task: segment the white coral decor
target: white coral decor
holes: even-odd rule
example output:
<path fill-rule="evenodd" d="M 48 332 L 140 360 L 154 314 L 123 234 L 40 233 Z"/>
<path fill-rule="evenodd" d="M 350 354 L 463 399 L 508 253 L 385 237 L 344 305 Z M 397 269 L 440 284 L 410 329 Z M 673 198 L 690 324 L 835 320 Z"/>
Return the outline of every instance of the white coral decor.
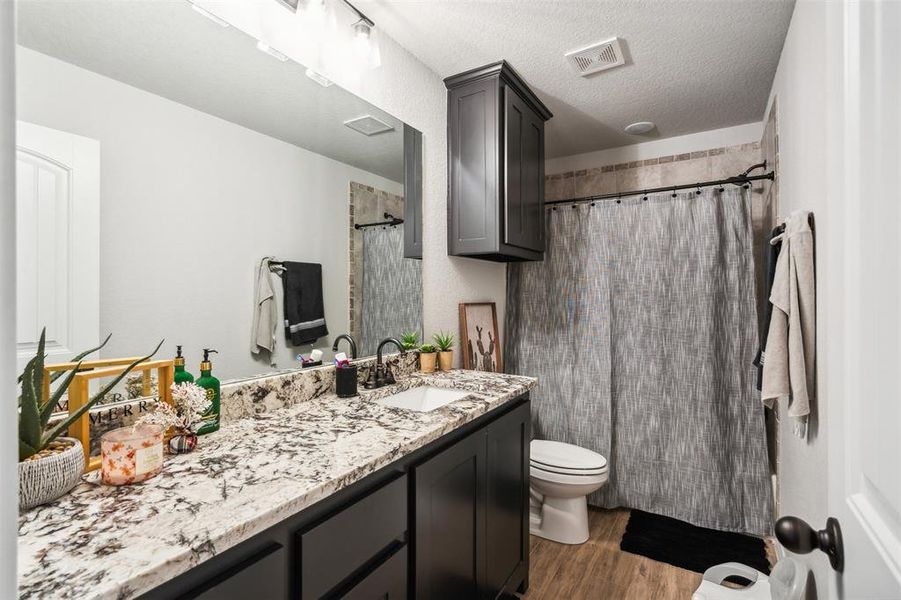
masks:
<path fill-rule="evenodd" d="M 136 424 L 156 424 L 167 428 L 171 427 L 188 431 L 194 431 L 194 427 L 201 422 L 203 416 L 209 407 L 209 401 L 206 396 L 206 391 L 201 387 L 193 383 L 180 383 L 171 385 L 172 402 L 174 407 L 162 402 L 158 404 L 155 411 L 142 417 Z"/>

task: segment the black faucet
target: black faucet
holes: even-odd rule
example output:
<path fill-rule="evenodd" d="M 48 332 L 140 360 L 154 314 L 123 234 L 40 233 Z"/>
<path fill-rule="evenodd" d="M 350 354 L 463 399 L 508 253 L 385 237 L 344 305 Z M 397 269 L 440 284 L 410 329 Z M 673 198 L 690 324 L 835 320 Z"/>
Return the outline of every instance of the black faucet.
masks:
<path fill-rule="evenodd" d="M 405 355 L 406 351 L 400 341 L 395 338 L 388 338 L 381 341 L 377 349 L 377 362 L 375 367 L 370 373 L 370 375 L 364 385 L 368 389 L 374 389 L 395 383 L 395 379 L 388 365 L 383 364 L 382 352 L 385 345 L 390 344 L 394 344 L 399 349 L 401 354 Z"/>
<path fill-rule="evenodd" d="M 333 352 L 337 352 L 339 343 L 342 339 L 347 341 L 350 347 L 351 353 L 351 359 L 357 359 L 357 347 L 356 343 L 354 339 L 351 335 L 347 334 L 341 334 L 335 338 L 332 349 Z"/>

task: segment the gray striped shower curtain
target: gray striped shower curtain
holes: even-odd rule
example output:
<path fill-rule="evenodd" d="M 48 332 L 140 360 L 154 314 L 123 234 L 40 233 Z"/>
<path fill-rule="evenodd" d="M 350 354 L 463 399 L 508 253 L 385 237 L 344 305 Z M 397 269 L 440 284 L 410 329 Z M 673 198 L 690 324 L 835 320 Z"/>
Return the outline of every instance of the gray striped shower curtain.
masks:
<path fill-rule="evenodd" d="M 403 225 L 388 227 L 370 227 L 363 230 L 363 250 L 362 325 L 360 345 L 360 356 L 371 356 L 376 354 L 377 347 L 381 340 L 390 337 L 398 338 L 405 332 L 422 332 L 422 294 L 421 261 L 404 257 L 403 239 L 404 235 Z"/>
<path fill-rule="evenodd" d="M 560 207 L 547 213 L 547 251 L 544 262 L 517 263 L 509 266 L 506 317 L 506 371 L 539 377 L 539 386 L 532 393 L 533 437 L 577 444 L 605 455 L 610 468 L 610 481 L 588 499 L 594 506 L 636 508 L 716 529 L 761 534 L 771 532 L 772 514 L 763 411 L 755 387 L 754 355 L 758 344 L 750 209 L 745 190 L 707 188 L 699 195 L 692 191 L 672 197 L 670 193 L 582 205 Z"/>

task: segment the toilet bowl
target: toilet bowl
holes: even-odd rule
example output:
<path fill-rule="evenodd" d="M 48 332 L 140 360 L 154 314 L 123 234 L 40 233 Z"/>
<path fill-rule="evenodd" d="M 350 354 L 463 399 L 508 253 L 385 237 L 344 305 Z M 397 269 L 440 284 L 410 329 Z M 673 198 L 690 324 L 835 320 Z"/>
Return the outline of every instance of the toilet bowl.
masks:
<path fill-rule="evenodd" d="M 545 440 L 533 440 L 530 445 L 530 486 L 531 490 L 530 511 L 530 533 L 556 542 L 568 544 L 581 544 L 589 538 L 587 507 L 587 495 L 599 489 L 608 479 L 607 460 L 601 455 L 575 445 Z"/>

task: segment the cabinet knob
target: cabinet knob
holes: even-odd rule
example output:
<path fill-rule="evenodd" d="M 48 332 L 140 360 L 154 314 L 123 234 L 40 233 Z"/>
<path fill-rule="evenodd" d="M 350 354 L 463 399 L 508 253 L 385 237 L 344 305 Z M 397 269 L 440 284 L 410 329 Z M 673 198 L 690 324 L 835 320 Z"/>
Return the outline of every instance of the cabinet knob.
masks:
<path fill-rule="evenodd" d="M 843 549 L 841 529 L 838 520 L 832 517 L 828 518 L 824 529 L 818 531 L 814 529 L 802 519 L 792 516 L 787 516 L 779 519 L 775 526 L 775 533 L 778 540 L 785 548 L 795 553 L 806 554 L 816 549 L 820 550 L 827 554 L 832 568 L 838 572 L 842 572 L 844 563 Z"/>

